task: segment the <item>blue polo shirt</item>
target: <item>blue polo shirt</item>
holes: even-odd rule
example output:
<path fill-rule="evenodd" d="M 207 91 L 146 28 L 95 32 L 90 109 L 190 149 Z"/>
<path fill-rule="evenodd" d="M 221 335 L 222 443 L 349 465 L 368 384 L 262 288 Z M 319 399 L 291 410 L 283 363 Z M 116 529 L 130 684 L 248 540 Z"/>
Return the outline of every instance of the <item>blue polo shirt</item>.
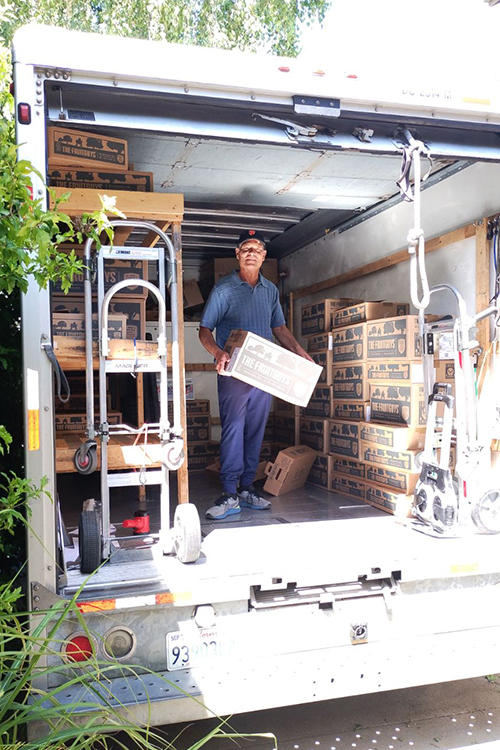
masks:
<path fill-rule="evenodd" d="M 233 270 L 229 275 L 222 278 L 218 281 L 212 290 L 203 312 L 200 325 L 211 330 L 216 329 L 216 343 L 222 350 L 232 329 L 240 329 L 249 331 L 269 340 L 273 339 L 272 329 L 286 324 L 279 300 L 278 288 L 271 282 L 259 274 L 259 280 L 254 288 L 248 282 L 242 281 L 237 272 Z"/>

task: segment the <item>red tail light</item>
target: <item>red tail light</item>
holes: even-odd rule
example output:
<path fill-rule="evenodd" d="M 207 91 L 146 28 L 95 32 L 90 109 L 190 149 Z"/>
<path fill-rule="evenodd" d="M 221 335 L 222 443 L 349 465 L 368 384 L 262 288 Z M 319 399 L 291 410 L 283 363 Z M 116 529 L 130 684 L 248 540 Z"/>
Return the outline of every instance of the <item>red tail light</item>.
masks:
<path fill-rule="evenodd" d="M 88 661 L 93 656 L 94 652 L 92 643 L 88 636 L 84 634 L 76 634 L 66 641 L 63 647 L 63 650 L 66 660 L 70 662 L 81 662 Z"/>

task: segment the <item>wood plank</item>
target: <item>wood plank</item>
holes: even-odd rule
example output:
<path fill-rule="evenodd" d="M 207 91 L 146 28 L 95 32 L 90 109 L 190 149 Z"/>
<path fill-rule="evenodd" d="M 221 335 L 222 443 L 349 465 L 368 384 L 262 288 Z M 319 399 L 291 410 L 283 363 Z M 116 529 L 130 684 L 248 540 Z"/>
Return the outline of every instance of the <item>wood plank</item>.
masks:
<path fill-rule="evenodd" d="M 144 377 L 143 373 L 138 373 L 136 377 L 137 403 L 137 425 L 142 426 L 145 420 L 144 403 Z"/>
<path fill-rule="evenodd" d="M 407 248 L 394 253 L 369 263 L 352 269 L 348 271 L 314 284 L 294 289 L 294 295 L 295 299 L 319 292 L 396 265 L 410 260 Z M 477 230 L 473 223 L 427 241 L 425 245 L 425 254 L 430 253 L 452 244 L 474 236 Z"/>
<path fill-rule="evenodd" d="M 490 253 L 489 242 L 487 238 L 487 218 L 480 220 L 476 229 L 476 314 L 489 306 L 490 294 Z M 481 366 L 485 353 L 488 348 L 490 341 L 490 317 L 479 322 L 477 328 L 477 339 L 480 345 L 481 353 L 478 359 L 478 365 Z"/>
<path fill-rule="evenodd" d="M 215 363 L 185 363 L 185 371 L 216 371 Z"/>
<path fill-rule="evenodd" d="M 178 221 L 182 220 L 184 208 L 184 199 L 182 194 L 160 193 L 141 193 L 129 191 L 106 191 L 110 197 L 116 197 L 116 206 L 129 218 L 156 221 Z M 96 211 L 101 209 L 100 191 L 89 189 L 73 189 L 71 193 L 69 199 L 60 206 L 60 210 L 71 216 L 80 216 L 84 213 Z M 52 188 L 51 191 L 56 199 L 68 191 L 64 188 Z"/>
<path fill-rule="evenodd" d="M 184 316 L 182 286 L 182 252 L 181 229 L 180 222 L 174 221 L 172 224 L 172 236 L 176 257 L 176 265 L 178 285 L 178 292 L 177 307 L 179 331 L 179 339 L 178 343 L 180 364 L 181 410 L 181 422 L 183 429 L 184 452 L 185 456 L 184 462 L 178 471 L 178 482 L 177 497 L 178 503 L 185 503 L 189 502 L 188 454 L 187 447 L 187 422 L 185 396 L 185 351 L 184 328 Z"/>
<path fill-rule="evenodd" d="M 150 231 L 146 236 L 144 240 L 141 245 L 143 247 L 154 247 L 157 243 L 161 237 L 155 232 Z M 171 221 L 156 221 L 155 223 L 161 231 L 166 231 L 170 225 Z"/>
<path fill-rule="evenodd" d="M 108 444 L 108 458 L 109 470 L 119 470 L 141 468 L 143 464 L 149 467 L 160 467 L 162 451 L 158 436 L 149 434 L 147 448 L 144 450 L 144 440 L 142 436 L 134 446 L 135 436 L 124 435 L 112 437 Z M 86 440 L 85 435 L 56 435 L 56 473 L 76 473 L 73 458 L 77 448 Z M 98 458 L 98 470 L 100 470 L 100 444 L 98 440 L 97 454 Z"/>
<path fill-rule="evenodd" d="M 62 336 L 53 336 L 53 343 L 54 351 L 63 370 L 68 371 L 85 370 L 85 340 Z M 133 339 L 110 339 L 109 344 L 109 359 L 134 359 L 136 355 Z M 137 357 L 143 359 L 157 359 L 157 342 L 143 341 L 136 341 Z M 99 365 L 98 358 L 98 345 L 96 340 L 93 344 L 93 363 L 94 369 L 98 369 Z M 171 346 L 170 341 L 167 345 L 167 363 L 171 364 Z"/>

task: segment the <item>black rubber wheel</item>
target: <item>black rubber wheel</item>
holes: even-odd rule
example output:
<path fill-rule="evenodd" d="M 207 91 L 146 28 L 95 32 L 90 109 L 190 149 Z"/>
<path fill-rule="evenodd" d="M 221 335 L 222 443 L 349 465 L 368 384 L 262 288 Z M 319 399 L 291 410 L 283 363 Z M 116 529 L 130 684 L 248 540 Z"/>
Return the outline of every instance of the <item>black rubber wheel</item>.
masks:
<path fill-rule="evenodd" d="M 79 529 L 80 569 L 82 573 L 93 573 L 100 565 L 102 561 L 102 544 L 100 524 L 100 519 L 97 511 L 85 511 L 80 514 Z"/>
<path fill-rule="evenodd" d="M 96 446 L 89 448 L 85 451 L 83 445 L 75 451 L 74 460 L 74 465 L 78 472 L 83 475 L 88 475 L 94 473 L 97 468 L 97 450 Z"/>

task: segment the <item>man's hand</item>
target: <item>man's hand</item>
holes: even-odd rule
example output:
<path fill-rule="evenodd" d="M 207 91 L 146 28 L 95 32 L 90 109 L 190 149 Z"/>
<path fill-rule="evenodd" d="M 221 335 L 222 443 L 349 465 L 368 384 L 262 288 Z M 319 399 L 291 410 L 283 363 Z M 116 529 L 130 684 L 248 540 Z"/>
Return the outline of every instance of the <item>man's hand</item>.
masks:
<path fill-rule="evenodd" d="M 230 360 L 230 355 L 224 350 L 220 350 L 215 354 L 216 364 L 216 369 L 219 374 L 223 374 Z"/>

